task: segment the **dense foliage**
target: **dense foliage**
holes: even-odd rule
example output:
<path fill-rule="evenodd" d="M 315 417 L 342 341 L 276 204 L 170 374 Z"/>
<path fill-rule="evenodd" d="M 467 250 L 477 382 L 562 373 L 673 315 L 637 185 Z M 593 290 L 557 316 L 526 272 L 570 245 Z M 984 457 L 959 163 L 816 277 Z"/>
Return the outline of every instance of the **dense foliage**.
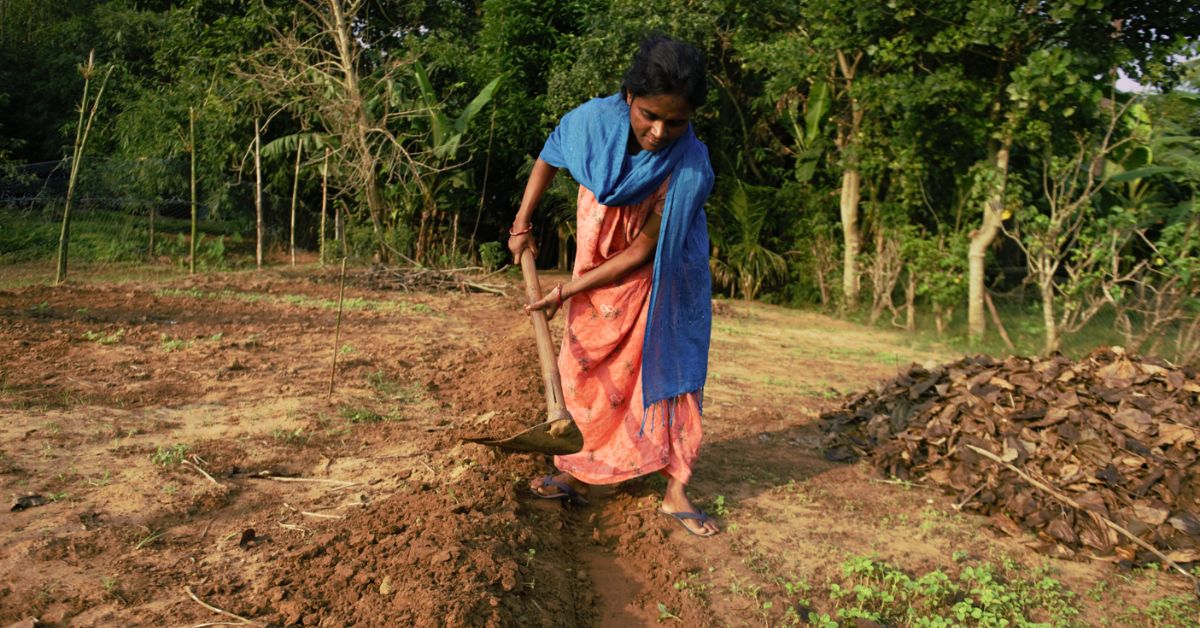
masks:
<path fill-rule="evenodd" d="M 914 328 L 967 315 L 973 334 L 983 334 L 988 295 L 1035 295 L 1046 352 L 1099 317 L 1114 321 L 1128 344 L 1192 361 L 1200 351 L 1197 296 L 1200 166 L 1197 50 L 1200 14 L 1185 0 L 953 0 L 856 3 L 839 0 L 792 2 L 625 0 L 308 0 L 304 2 L 213 0 L 9 0 L 0 7 L 0 159 L 8 205 L 61 208 L 60 186 L 45 165 L 71 154 L 82 78 L 76 69 L 93 49 L 98 63 L 114 69 L 80 173 L 81 203 L 129 215 L 187 215 L 189 108 L 196 111 L 197 184 L 202 217 L 253 240 L 255 128 L 262 128 L 265 237 L 286 243 L 293 185 L 299 198 L 295 238 L 302 248 L 317 249 L 322 238 L 356 256 L 455 265 L 494 250 L 515 210 L 529 165 L 558 116 L 588 97 L 614 92 L 640 36 L 661 31 L 696 44 L 709 59 L 711 101 L 694 119 L 720 178 L 710 210 L 716 287 L 733 296 L 819 304 Z M 572 189 L 560 179 L 538 216 L 544 263 L 569 260 Z M 0 260 L 28 256 L 17 244 L 48 239 L 5 234 Z M 1151 89 L 1143 94 L 1114 88 L 1121 74 Z"/>

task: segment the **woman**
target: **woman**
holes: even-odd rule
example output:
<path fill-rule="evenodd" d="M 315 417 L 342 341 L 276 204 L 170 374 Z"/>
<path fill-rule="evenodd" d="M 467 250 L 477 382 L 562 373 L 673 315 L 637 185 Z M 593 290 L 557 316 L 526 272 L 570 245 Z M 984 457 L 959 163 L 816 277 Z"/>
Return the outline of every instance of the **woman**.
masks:
<path fill-rule="evenodd" d="M 713 175 L 706 148 L 695 137 L 689 120 L 707 95 L 703 59 L 694 47 L 661 36 L 643 40 L 618 94 L 592 100 L 565 115 L 548 140 L 531 174 L 507 244 L 517 260 L 525 248 L 537 250 L 530 234 L 532 214 L 557 170 L 565 167 L 580 184 L 577 202 L 577 255 L 572 280 L 548 291 L 543 299 L 526 307 L 552 316 L 567 301 L 567 323 L 559 360 L 565 403 L 584 436 L 584 451 L 554 458 L 560 474 L 534 480 L 530 487 L 539 497 L 582 501 L 589 484 L 611 484 L 659 470 L 669 477 L 660 512 L 676 518 L 690 533 L 707 537 L 719 531 L 714 521 L 692 504 L 684 491 L 699 449 L 701 404 L 711 323 L 711 289 L 708 262 L 709 241 L 703 205 L 712 187 Z"/>

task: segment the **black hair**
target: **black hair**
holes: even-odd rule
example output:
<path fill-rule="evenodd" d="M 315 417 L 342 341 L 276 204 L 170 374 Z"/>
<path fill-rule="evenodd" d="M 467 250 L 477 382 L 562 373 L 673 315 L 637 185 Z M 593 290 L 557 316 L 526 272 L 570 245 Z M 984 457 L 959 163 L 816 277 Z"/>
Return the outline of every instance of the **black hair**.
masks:
<path fill-rule="evenodd" d="M 703 105 L 707 96 L 707 86 L 704 57 L 694 46 L 660 35 L 654 35 L 642 40 L 629 68 L 624 76 L 621 88 L 622 97 L 630 95 L 635 97 L 677 94 L 684 97 L 694 111 Z"/>

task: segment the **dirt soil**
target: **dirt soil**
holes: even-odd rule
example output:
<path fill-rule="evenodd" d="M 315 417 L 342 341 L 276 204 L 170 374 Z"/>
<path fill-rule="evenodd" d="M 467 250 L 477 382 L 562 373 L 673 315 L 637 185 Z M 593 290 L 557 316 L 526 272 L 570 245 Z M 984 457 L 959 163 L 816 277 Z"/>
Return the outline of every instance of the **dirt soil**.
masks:
<path fill-rule="evenodd" d="M 47 625 L 188 625 L 235 620 L 206 605 L 267 625 L 631 626 L 678 620 L 684 625 L 784 624 L 789 612 L 830 611 L 831 601 L 822 591 L 848 557 L 870 554 L 912 571 L 955 567 L 954 552 L 1039 566 L 1047 559 L 953 508 L 952 498 L 934 491 L 880 482 L 868 466 L 830 463 L 820 453 L 817 417 L 843 394 L 870 386 L 910 363 L 950 359 L 938 348 L 913 349 L 898 335 L 869 330 L 822 316 L 749 303 L 717 302 L 704 445 L 692 487 L 693 498 L 720 517 L 722 535 L 700 540 L 656 511 L 664 479 L 654 476 L 595 490 L 586 508 L 531 497 L 526 483 L 550 469 L 541 455 L 506 455 L 461 438 L 503 434 L 543 420 L 545 411 L 531 327 L 520 311 L 515 282 L 508 298 L 479 294 L 385 292 L 360 287 L 352 273 L 337 346 L 337 369 L 330 392 L 338 286 L 330 271 L 300 271 L 243 272 L 125 283 L 81 283 L 0 291 L 0 493 L 12 503 L 35 494 L 42 505 L 0 512 L 0 626 L 33 618 Z M 1103 618 L 1122 604 L 1183 589 L 1181 583 L 1161 578 L 1153 591 L 1119 577 L 1112 565 L 1055 561 L 1054 574 L 1079 594 L 1103 582 L 1112 595 L 1082 600 L 1086 620 Z M 812 586 L 802 602 L 794 593 L 799 581 Z"/>

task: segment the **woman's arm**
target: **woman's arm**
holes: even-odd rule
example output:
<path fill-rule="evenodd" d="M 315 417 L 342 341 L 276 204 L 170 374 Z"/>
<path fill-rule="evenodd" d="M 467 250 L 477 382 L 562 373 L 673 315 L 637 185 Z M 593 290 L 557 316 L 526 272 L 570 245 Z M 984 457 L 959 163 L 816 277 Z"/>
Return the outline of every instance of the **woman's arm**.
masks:
<path fill-rule="evenodd" d="M 587 290 L 612 283 L 651 260 L 655 254 L 661 221 L 661 216 L 652 211 L 641 231 L 630 245 L 616 255 L 585 274 L 557 287 L 545 294 L 541 300 L 526 307 L 526 310 L 544 309 L 548 318 L 553 318 L 561 302 L 574 295 Z"/>
<path fill-rule="evenodd" d="M 534 165 L 525 188 L 520 208 L 514 220 L 510 233 L 517 233 L 521 234 L 509 237 L 508 246 L 513 255 L 513 263 L 518 265 L 521 252 L 528 247 L 536 258 L 537 252 L 536 244 L 531 231 L 531 227 L 533 212 L 559 169 L 538 158 Z"/>

